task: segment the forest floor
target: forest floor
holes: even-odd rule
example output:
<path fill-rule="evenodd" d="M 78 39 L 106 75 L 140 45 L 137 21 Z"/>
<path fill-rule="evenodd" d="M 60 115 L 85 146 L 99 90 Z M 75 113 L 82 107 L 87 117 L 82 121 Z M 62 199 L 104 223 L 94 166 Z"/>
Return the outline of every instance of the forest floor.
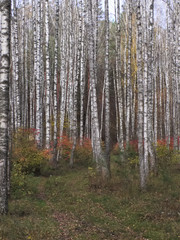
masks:
<path fill-rule="evenodd" d="M 114 163 L 112 165 L 112 179 L 109 184 L 104 185 L 93 175 L 93 168 L 82 167 L 78 166 L 73 169 L 60 169 L 53 175 L 46 177 L 39 176 L 35 177 L 30 175 L 25 178 L 26 184 L 12 192 L 9 201 L 9 215 L 0 217 L 0 239 L 3 240 L 90 240 L 96 239 L 97 240 L 142 240 L 176 240 L 180 239 L 180 177 L 179 170 L 175 167 L 171 169 L 168 173 L 160 175 L 156 178 L 151 179 L 146 192 L 141 192 L 139 189 L 138 169 L 133 170 L 124 169 Z"/>

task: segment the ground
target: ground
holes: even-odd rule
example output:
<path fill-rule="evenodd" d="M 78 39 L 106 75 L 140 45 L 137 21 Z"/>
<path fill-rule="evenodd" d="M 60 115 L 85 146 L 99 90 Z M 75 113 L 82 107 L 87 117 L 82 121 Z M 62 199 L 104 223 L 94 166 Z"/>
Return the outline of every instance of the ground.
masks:
<path fill-rule="evenodd" d="M 93 169 L 85 167 L 78 167 L 64 171 L 59 170 L 55 175 L 51 175 L 47 177 L 39 176 L 26 176 L 25 185 L 13 191 L 9 200 L 9 215 L 0 217 L 0 240 L 64 240 L 124 240 L 176 240 L 180 239 L 180 181 L 179 170 L 175 168 L 165 176 L 161 175 L 151 180 L 146 191 L 142 193 L 139 189 L 138 171 L 134 170 L 131 173 L 119 166 L 114 165 L 112 171 L 112 179 L 109 184 L 103 185 L 92 173 Z"/>

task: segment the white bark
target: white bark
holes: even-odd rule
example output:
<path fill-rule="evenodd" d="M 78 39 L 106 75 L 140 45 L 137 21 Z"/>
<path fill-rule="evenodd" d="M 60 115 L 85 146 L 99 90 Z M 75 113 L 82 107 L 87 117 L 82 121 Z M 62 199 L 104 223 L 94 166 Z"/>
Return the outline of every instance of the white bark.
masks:
<path fill-rule="evenodd" d="M 132 90 L 131 75 L 131 54 L 132 36 L 132 0 L 129 0 L 128 5 L 128 15 L 129 13 L 128 20 L 128 43 L 127 47 L 128 53 L 128 58 L 127 75 L 127 101 L 126 114 L 127 112 L 126 121 L 126 142 L 128 145 L 130 138 L 130 126 L 131 110 L 131 106 L 132 98 L 131 94 Z"/>
<path fill-rule="evenodd" d="M 50 131 L 51 127 L 50 122 L 50 71 L 49 67 L 50 62 L 49 49 L 49 1 L 47 0 L 45 2 L 45 21 L 46 39 L 46 73 L 46 110 L 45 108 L 46 112 L 46 148 L 49 148 L 50 146 Z"/>
<path fill-rule="evenodd" d="M 148 66 L 147 43 L 147 7 L 145 4 L 144 11 L 144 23 L 143 27 L 144 37 L 144 43 L 143 41 L 144 47 L 144 77 L 143 75 L 144 81 L 144 167 L 145 175 L 148 176 L 149 169 L 148 168 Z"/>
<path fill-rule="evenodd" d="M 6 214 L 8 209 L 8 204 L 7 180 L 7 175 L 8 153 L 8 121 L 9 99 L 9 73 L 10 61 L 9 57 L 10 53 L 10 10 L 11 2 L 6 0 L 2 0 L 0 1 L 1 23 L 1 52 L 0 75 L 0 100 L 1 98 L 0 105 L 0 153 L 1 151 L 0 158 L 0 214 Z"/>
<path fill-rule="evenodd" d="M 101 176 L 105 179 L 109 178 L 110 173 L 108 168 L 108 164 L 105 158 L 104 158 L 101 146 L 100 139 L 100 135 L 98 117 L 97 99 L 96 84 L 94 65 L 96 64 L 94 61 L 94 55 L 93 53 L 95 48 L 94 44 L 93 33 L 92 14 L 92 4 L 91 0 L 88 0 L 88 9 L 89 33 L 89 62 L 90 78 L 92 90 L 91 95 L 91 103 L 93 111 L 91 112 L 92 116 L 92 120 L 91 127 L 93 130 L 93 142 L 94 140 L 93 146 L 95 151 L 95 155 L 97 167 L 97 171 L 100 172 Z"/>
<path fill-rule="evenodd" d="M 81 13 L 81 15 L 83 10 L 84 10 L 84 15 L 82 15 L 81 26 L 82 30 L 81 43 L 81 58 L 80 75 L 80 109 L 80 143 L 81 145 L 83 141 L 84 125 L 83 123 L 84 119 L 83 114 L 84 116 L 84 99 L 85 81 L 85 23 L 84 19 L 86 15 L 86 11 L 85 7 L 83 8 L 82 1 L 80 1 Z"/>
<path fill-rule="evenodd" d="M 106 32 L 105 30 L 106 35 L 105 40 L 105 139 L 106 155 L 106 159 L 108 166 L 109 173 L 107 174 L 110 174 L 110 94 L 109 90 L 110 88 L 109 69 L 109 0 L 105 0 L 105 24 Z M 108 175 L 107 177 L 109 177 Z"/>
<path fill-rule="evenodd" d="M 55 34 L 55 48 L 54 67 L 54 99 L 54 143 L 56 148 L 57 140 L 57 108 L 57 92 L 58 76 L 58 42 L 59 30 L 58 32 L 59 24 L 59 0 L 56 0 L 56 17 Z"/>
<path fill-rule="evenodd" d="M 143 138 L 143 80 L 142 71 L 143 73 L 142 64 L 142 24 L 141 5 L 141 1 L 139 0 L 137 2 L 137 68 L 138 66 L 137 71 L 138 91 L 138 137 L 138 150 L 139 154 L 140 172 L 140 180 L 141 188 L 144 189 L 146 188 L 146 176 L 144 158 Z"/>
<path fill-rule="evenodd" d="M 153 73 L 156 72 L 155 66 L 155 62 L 153 61 L 154 55 L 153 57 L 154 47 L 154 0 L 151 0 L 150 3 L 149 10 L 148 29 L 149 37 L 148 46 L 148 146 L 150 155 L 150 159 L 151 169 L 152 171 L 155 167 L 155 156 L 154 141 L 155 143 L 153 128 L 153 95 L 154 77 Z"/>
<path fill-rule="evenodd" d="M 20 82 L 19 69 L 19 65 L 20 57 L 19 59 L 18 37 L 18 33 L 17 16 L 17 11 L 16 0 L 14 0 L 13 3 L 14 22 L 13 26 L 14 26 L 12 34 L 12 38 L 14 39 L 14 49 L 15 53 L 14 60 L 14 79 L 15 77 L 14 86 L 14 109 L 15 127 L 16 129 L 20 128 L 21 124 L 21 120 L 20 107 L 21 107 L 20 102 Z"/>
<path fill-rule="evenodd" d="M 37 4 L 37 10 L 38 14 L 37 21 L 37 27 L 36 31 L 37 41 L 37 59 L 36 63 L 35 63 L 37 67 L 36 84 L 36 128 L 37 132 L 36 139 L 37 143 L 41 148 L 42 144 L 42 108 L 41 89 L 41 84 L 42 84 L 40 80 L 41 78 L 41 40 L 41 33 L 40 29 L 41 25 L 41 4 L 40 0 L 38 0 Z"/>
<path fill-rule="evenodd" d="M 60 79 L 61 94 L 60 111 L 60 136 L 61 138 L 63 134 L 64 122 L 65 116 L 66 98 L 66 54 L 67 50 L 66 45 L 66 21 L 65 17 L 66 11 L 66 7 L 64 3 L 63 7 L 62 24 L 62 28 L 61 45 L 61 62 Z"/>
<path fill-rule="evenodd" d="M 166 66 L 165 73 L 166 89 L 166 117 L 165 128 L 165 132 L 167 139 L 167 144 L 169 147 L 170 141 L 170 85 L 169 80 L 170 82 L 169 67 L 169 41 L 168 43 L 169 35 L 169 25 L 168 8 L 166 12 L 167 22 L 167 27 L 166 44 Z"/>
<path fill-rule="evenodd" d="M 117 115 L 119 120 L 118 126 L 119 124 L 118 140 L 121 151 L 123 151 L 124 147 L 123 142 L 123 105 L 122 88 L 121 69 L 121 48 L 120 29 L 120 23 L 121 25 L 120 18 L 120 6 L 121 2 L 118 0 L 117 3 L 117 19 L 115 19 L 116 21 L 117 26 L 116 29 L 116 76 L 117 90 L 117 94 L 118 110 Z"/>

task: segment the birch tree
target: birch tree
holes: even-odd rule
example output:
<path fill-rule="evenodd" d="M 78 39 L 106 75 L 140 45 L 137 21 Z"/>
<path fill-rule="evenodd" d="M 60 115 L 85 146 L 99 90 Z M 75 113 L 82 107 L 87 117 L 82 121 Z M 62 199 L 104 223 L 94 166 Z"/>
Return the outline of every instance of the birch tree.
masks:
<path fill-rule="evenodd" d="M 117 123 L 119 127 L 117 130 L 118 132 L 118 139 L 120 149 L 123 150 L 124 147 L 123 142 L 123 104 L 122 89 L 121 70 L 121 41 L 120 32 L 121 34 L 120 27 L 121 23 L 120 18 L 120 7 L 121 1 L 118 0 L 117 3 L 117 12 L 115 20 L 116 22 L 117 27 L 116 28 L 116 79 L 115 84 L 117 84 L 117 97 L 118 111 L 116 111 L 118 123 Z M 116 8 L 115 11 L 116 13 Z"/>
<path fill-rule="evenodd" d="M 148 38 L 147 33 L 147 5 L 145 0 L 145 5 L 143 10 L 144 14 L 143 19 L 143 29 L 142 29 L 144 33 L 143 49 L 144 51 L 144 75 L 143 73 L 144 83 L 143 85 L 144 89 L 143 88 L 144 96 L 143 98 L 144 102 L 144 127 L 143 131 L 144 139 L 144 159 L 143 157 L 144 165 L 144 172 L 147 179 L 147 177 L 149 172 L 148 163 L 148 59 L 147 50 L 148 52 L 147 46 L 147 42 Z"/>
<path fill-rule="evenodd" d="M 37 142 L 40 147 L 42 146 L 42 111 L 41 86 L 42 82 L 41 84 L 41 2 L 42 1 L 38 0 L 37 5 L 37 16 L 36 33 L 35 33 L 37 36 L 37 56 L 36 63 L 35 63 L 37 67 L 36 84 L 36 128 L 37 132 L 36 137 Z"/>
<path fill-rule="evenodd" d="M 54 134 L 53 138 L 54 144 L 54 151 L 53 162 L 56 163 L 57 159 L 57 146 L 58 128 L 58 97 L 57 93 L 58 79 L 58 48 L 59 30 L 59 0 L 56 0 L 56 6 L 55 23 L 55 37 L 54 62 L 54 73 L 53 94 L 53 107 L 54 113 L 53 111 L 54 123 Z"/>
<path fill-rule="evenodd" d="M 146 175 L 144 157 L 143 138 L 144 137 L 143 134 L 143 79 L 142 72 L 143 74 L 142 63 L 142 14 L 141 10 L 142 8 L 141 1 L 139 0 L 137 2 L 137 67 L 138 67 L 137 71 L 138 91 L 138 150 L 139 154 L 140 170 L 140 181 L 141 187 L 143 190 L 146 186 L 147 177 Z"/>
<path fill-rule="evenodd" d="M 148 146 L 150 155 L 150 159 L 151 169 L 153 170 L 155 166 L 155 150 L 153 146 L 154 145 L 154 141 L 153 122 L 153 95 L 154 77 L 153 73 L 156 71 L 155 66 L 155 62 L 153 61 L 154 57 L 153 55 L 154 53 L 154 0 L 151 0 L 150 2 L 149 11 L 148 28 L 149 43 L 148 46 L 148 83 L 147 87 L 148 91 Z"/>
<path fill-rule="evenodd" d="M 60 109 L 60 136 L 61 138 L 63 134 L 64 122 L 65 117 L 66 99 L 66 55 L 67 51 L 66 35 L 66 3 L 63 3 L 64 9 L 63 7 L 62 22 L 61 40 L 61 62 L 60 79 L 61 94 Z"/>
<path fill-rule="evenodd" d="M 45 5 L 45 21 L 46 39 L 46 148 L 49 148 L 50 144 L 50 128 L 51 130 L 50 121 L 50 73 L 49 64 L 50 59 L 49 52 L 49 2 L 50 1 L 46 0 Z"/>
<path fill-rule="evenodd" d="M 80 73 L 80 108 L 80 143 L 81 145 L 83 141 L 84 125 L 83 121 L 84 119 L 83 114 L 84 116 L 84 100 L 85 82 L 85 63 L 86 59 L 85 50 L 86 50 L 85 45 L 85 21 L 86 13 L 85 2 L 83 6 L 83 1 L 81 0 L 80 3 L 81 13 L 79 13 L 83 16 L 81 16 L 82 20 L 80 21 L 81 25 L 81 32 L 82 30 L 81 39 L 81 56 Z"/>
<path fill-rule="evenodd" d="M 93 32 L 93 28 L 92 9 L 92 2 L 93 1 L 89 0 L 87 1 L 88 5 L 88 11 L 89 35 L 89 69 L 90 73 L 91 89 L 91 103 L 93 111 L 91 112 L 92 116 L 92 120 L 91 127 L 94 135 L 93 138 L 93 146 L 95 154 L 95 158 L 97 167 L 97 171 L 100 173 L 103 178 L 104 179 L 108 179 L 110 175 L 110 172 L 108 167 L 108 163 L 104 157 L 100 141 L 100 134 L 98 118 L 97 98 L 96 85 L 97 79 L 95 79 L 95 70 L 94 66 L 97 62 L 94 62 L 94 55 L 93 55 L 95 47 L 94 45 Z"/>
<path fill-rule="evenodd" d="M 126 142 L 128 145 L 130 138 L 130 127 L 131 109 L 131 104 L 132 98 L 131 94 L 132 90 L 131 75 L 131 55 L 132 37 L 132 0 L 128 0 L 128 43 L 127 47 L 128 53 L 128 58 L 127 75 L 127 97 L 126 118 Z"/>
<path fill-rule="evenodd" d="M 105 0 L 105 28 L 106 28 L 105 32 L 106 36 L 105 43 L 105 140 L 106 152 L 106 156 L 109 170 L 110 172 L 110 101 L 110 95 L 109 90 L 110 86 L 109 73 L 109 1 L 107 0 Z"/>
<path fill-rule="evenodd" d="M 9 70 L 10 58 L 9 60 L 10 54 L 10 13 L 11 1 L 3 0 L 1 0 L 0 3 L 1 26 L 1 51 L 0 74 L 0 213 L 2 214 L 6 214 L 8 210 L 8 202 L 7 181 L 7 177 L 8 145 L 8 120 L 9 98 Z"/>
<path fill-rule="evenodd" d="M 19 55 L 19 51 L 18 42 L 19 44 L 18 37 L 18 32 L 17 13 L 17 5 L 16 0 L 13 0 L 13 22 L 12 35 L 11 40 L 12 38 L 12 43 L 13 49 L 11 50 L 15 52 L 11 53 L 14 55 L 13 67 L 14 71 L 13 79 L 14 79 L 13 85 L 14 91 L 14 97 L 13 102 L 14 100 L 14 106 L 13 110 L 14 110 L 15 129 L 16 129 L 20 128 L 21 124 L 20 113 L 21 110 L 20 109 L 21 106 L 20 101 L 20 90 L 19 86 L 20 86 L 19 67 L 19 62 L 20 60 Z"/>

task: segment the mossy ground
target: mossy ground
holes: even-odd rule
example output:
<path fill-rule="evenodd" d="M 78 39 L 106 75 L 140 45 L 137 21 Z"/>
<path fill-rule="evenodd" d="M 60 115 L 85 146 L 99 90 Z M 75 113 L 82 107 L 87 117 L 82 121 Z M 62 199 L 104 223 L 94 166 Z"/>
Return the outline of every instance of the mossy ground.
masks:
<path fill-rule="evenodd" d="M 102 240 L 109 240 L 113 239 L 122 240 L 146 239 L 153 240 L 180 240 L 180 175 L 177 169 L 173 168 L 167 173 L 151 179 L 146 192 L 139 191 L 139 183 L 138 170 L 124 168 L 112 162 L 112 179 L 108 184 L 104 185 L 88 172 L 87 167 L 79 167 L 66 171 L 59 170 L 56 174 L 48 177 L 35 177 L 30 175 L 25 177 L 25 185 L 21 188 L 12 192 L 9 202 L 9 212 L 7 216 L 1 216 L 0 221 L 0 239 L 5 240 L 70 240 Z"/>

